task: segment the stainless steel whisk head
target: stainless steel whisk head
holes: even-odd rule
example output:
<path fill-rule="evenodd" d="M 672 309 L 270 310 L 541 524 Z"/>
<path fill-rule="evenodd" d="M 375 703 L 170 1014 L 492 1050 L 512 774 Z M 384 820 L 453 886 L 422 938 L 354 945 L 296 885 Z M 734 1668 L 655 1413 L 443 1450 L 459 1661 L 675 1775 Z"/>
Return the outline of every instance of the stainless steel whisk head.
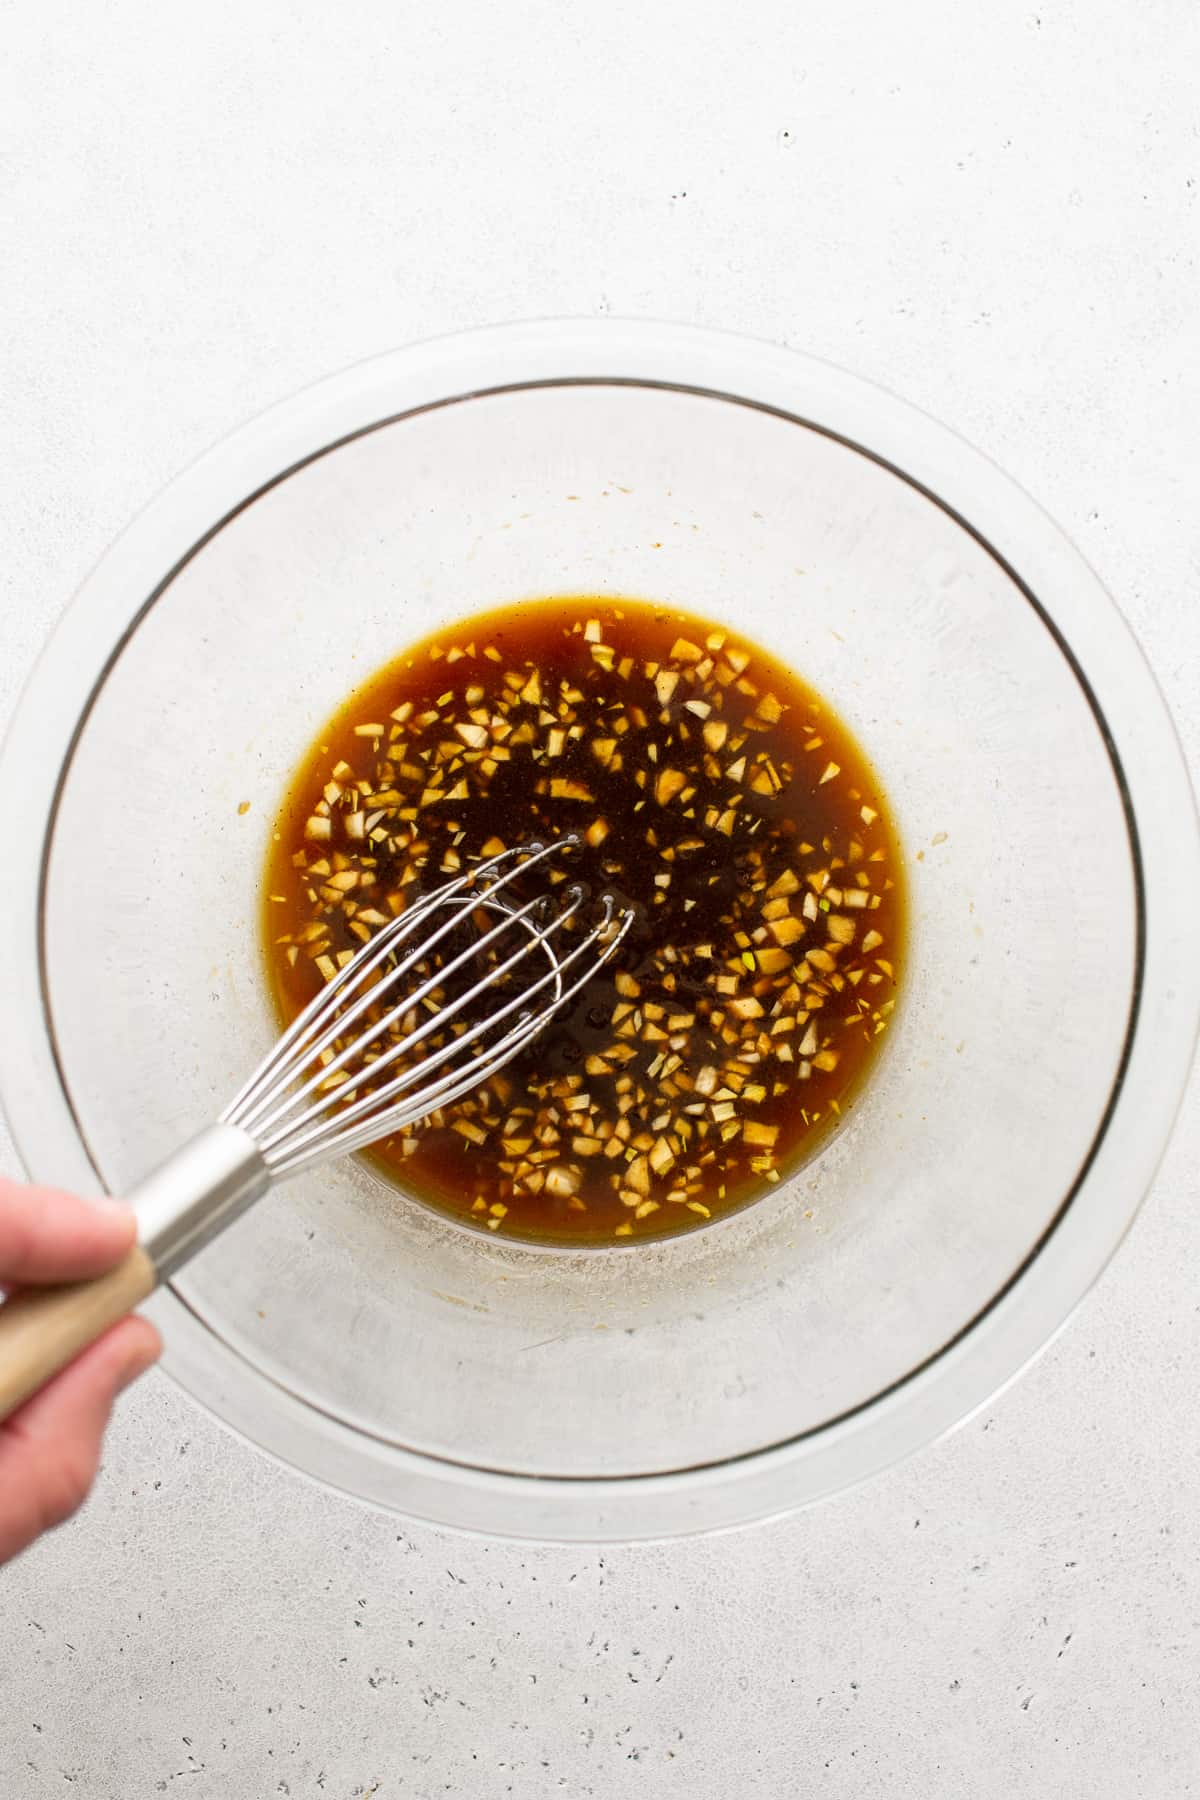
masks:
<path fill-rule="evenodd" d="M 517 1055 L 617 950 L 635 916 L 602 896 L 591 920 L 583 887 L 563 887 L 557 907 L 546 892 L 525 899 L 513 884 L 579 840 L 570 838 L 505 851 L 413 903 L 350 958 L 295 1020 L 220 1118 L 170 1157 L 129 1195 L 139 1222 L 139 1242 L 118 1267 L 93 1281 L 24 1292 L 0 1305 L 0 1420 L 18 1405 L 281 1178 L 322 1161 L 358 1149 L 431 1114 L 477 1086 Z"/>
<path fill-rule="evenodd" d="M 562 905 L 554 912 L 545 893 L 521 902 L 508 897 L 513 881 L 578 841 L 570 838 L 507 850 L 419 900 L 382 929 L 342 967 L 294 1021 L 220 1118 L 253 1138 L 272 1177 L 285 1176 L 335 1155 L 352 1152 L 418 1121 L 470 1091 L 516 1056 L 615 952 L 632 923 L 632 913 L 618 917 L 611 896 L 600 897 L 598 918 L 576 942 L 568 929 L 585 908 L 587 895 L 579 885 L 564 889 Z M 459 948 L 455 936 L 465 919 L 480 912 L 497 922 Z M 490 1010 L 479 1004 L 497 988 L 504 997 Z"/>
<path fill-rule="evenodd" d="M 153 1173 L 130 1197 L 139 1217 L 142 1245 L 163 1279 L 278 1179 L 378 1140 L 436 1111 L 487 1079 L 519 1052 L 616 951 L 634 921 L 606 896 L 598 901 L 598 917 L 580 934 L 587 894 L 579 885 L 566 888 L 556 909 L 546 891 L 525 899 L 512 890 L 517 879 L 578 844 L 577 837 L 505 850 L 415 901 L 350 958 L 302 1011 L 217 1121 Z M 463 931 L 482 914 L 488 928 Z"/>

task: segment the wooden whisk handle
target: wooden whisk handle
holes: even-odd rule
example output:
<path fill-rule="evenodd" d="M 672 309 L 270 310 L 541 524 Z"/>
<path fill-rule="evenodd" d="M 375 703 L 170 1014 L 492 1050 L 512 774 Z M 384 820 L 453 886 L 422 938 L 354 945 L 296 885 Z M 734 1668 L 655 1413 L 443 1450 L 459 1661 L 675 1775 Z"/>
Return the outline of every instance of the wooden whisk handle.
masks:
<path fill-rule="evenodd" d="M 2 1421 L 110 1326 L 125 1316 L 150 1294 L 158 1282 L 154 1264 L 141 1246 L 135 1246 L 115 1268 L 94 1279 L 24 1291 L 0 1306 L 0 1417 Z"/>
<path fill-rule="evenodd" d="M 27 1290 L 0 1305 L 0 1421 L 107 1328 L 135 1308 L 192 1255 L 266 1191 L 270 1181 L 269 1170 L 254 1140 L 239 1128 L 218 1122 L 205 1128 L 138 1184 L 128 1197 L 138 1219 L 140 1242 L 111 1272 L 89 1281 Z"/>

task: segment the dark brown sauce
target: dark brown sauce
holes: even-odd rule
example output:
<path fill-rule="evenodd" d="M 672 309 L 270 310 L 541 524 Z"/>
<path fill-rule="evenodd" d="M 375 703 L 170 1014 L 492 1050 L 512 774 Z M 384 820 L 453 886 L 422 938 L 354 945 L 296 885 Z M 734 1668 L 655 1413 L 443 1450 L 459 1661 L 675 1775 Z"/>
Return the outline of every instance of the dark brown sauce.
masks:
<path fill-rule="evenodd" d="M 472 618 L 413 647 L 360 688 L 322 732 L 288 789 L 268 864 L 264 927 L 268 972 L 281 1021 L 290 1021 L 345 957 L 407 903 L 503 846 L 572 832 L 583 835 L 568 874 L 637 907 L 638 924 L 615 958 L 525 1052 L 486 1086 L 369 1153 L 373 1164 L 411 1194 L 458 1219 L 513 1237 L 578 1244 L 639 1241 L 694 1227 L 755 1200 L 810 1153 L 850 1107 L 891 1017 L 904 924 L 901 864 L 878 783 L 862 751 L 828 706 L 793 673 L 729 629 L 644 601 L 569 598 L 526 603 Z"/>

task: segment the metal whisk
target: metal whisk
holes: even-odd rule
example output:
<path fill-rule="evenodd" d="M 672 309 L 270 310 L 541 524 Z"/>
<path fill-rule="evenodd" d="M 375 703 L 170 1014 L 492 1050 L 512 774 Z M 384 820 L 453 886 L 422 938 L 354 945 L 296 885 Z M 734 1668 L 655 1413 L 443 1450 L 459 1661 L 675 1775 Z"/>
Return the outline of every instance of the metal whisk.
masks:
<path fill-rule="evenodd" d="M 139 1221 L 139 1243 L 115 1270 L 96 1280 L 23 1293 L 0 1307 L 0 1419 L 259 1198 L 276 1180 L 368 1145 L 437 1111 L 481 1084 L 518 1054 L 616 952 L 634 919 L 603 895 L 589 918 L 587 893 L 578 885 L 564 888 L 558 906 L 545 891 L 523 899 L 512 884 L 579 841 L 567 838 L 508 849 L 417 900 L 354 953 L 296 1018 L 213 1126 L 208 1126 L 145 1179 L 129 1196 Z"/>

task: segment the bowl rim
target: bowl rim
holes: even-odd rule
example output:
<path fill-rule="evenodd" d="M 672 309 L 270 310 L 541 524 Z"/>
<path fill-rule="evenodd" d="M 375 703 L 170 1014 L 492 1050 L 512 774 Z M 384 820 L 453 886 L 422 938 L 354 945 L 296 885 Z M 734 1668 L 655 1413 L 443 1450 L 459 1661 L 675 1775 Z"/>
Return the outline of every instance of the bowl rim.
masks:
<path fill-rule="evenodd" d="M 1139 972 L 1123 1066 L 1088 1161 L 1038 1244 L 987 1307 L 927 1362 L 851 1412 L 793 1440 L 685 1471 L 609 1478 L 520 1475 L 436 1458 L 371 1439 L 289 1393 L 214 1334 L 173 1289 L 160 1290 L 149 1307 L 168 1335 L 164 1366 L 205 1409 L 261 1449 L 342 1493 L 461 1530 L 555 1541 L 625 1541 L 720 1529 L 793 1509 L 854 1485 L 933 1440 L 988 1402 L 1053 1338 L 1105 1266 L 1130 1225 L 1162 1155 L 1188 1078 L 1200 1019 L 1200 829 L 1183 752 L 1153 675 L 1110 595 L 1065 535 L 1024 491 L 952 431 L 880 387 L 813 357 L 728 333 L 666 323 L 599 319 L 493 326 L 400 349 L 349 367 L 285 400 L 225 437 L 153 499 L 87 577 L 43 650 L 15 711 L 0 757 L 0 809 L 19 843 L 36 843 L 39 854 L 16 862 L 0 901 L 11 953 L 0 965 L 0 1097 L 22 1160 L 34 1178 L 93 1189 L 99 1179 L 73 1115 L 52 1039 L 42 953 L 42 900 L 58 797 L 94 697 L 141 618 L 192 555 L 257 495 L 340 443 L 406 415 L 504 390 L 585 383 L 680 389 L 750 406 L 833 437 L 891 470 L 956 519 L 1003 564 L 1051 631 L 1089 698 L 1125 803 L 1140 923 Z"/>

